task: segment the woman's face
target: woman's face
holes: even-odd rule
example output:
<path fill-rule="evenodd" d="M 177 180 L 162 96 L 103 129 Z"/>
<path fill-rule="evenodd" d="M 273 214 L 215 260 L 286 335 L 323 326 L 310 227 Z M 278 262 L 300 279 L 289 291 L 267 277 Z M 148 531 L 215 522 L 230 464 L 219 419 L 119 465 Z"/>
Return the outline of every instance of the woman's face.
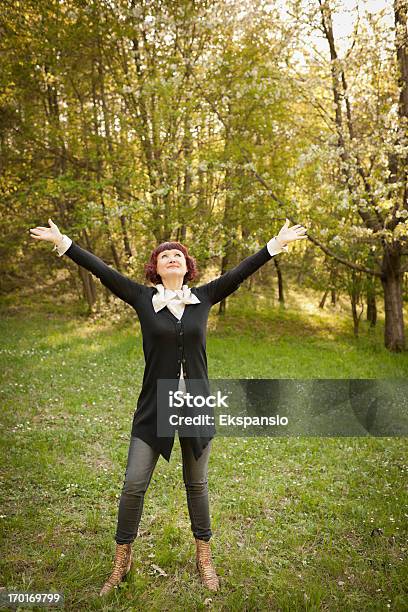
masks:
<path fill-rule="evenodd" d="M 184 254 L 178 249 L 171 249 L 169 250 L 165 250 L 158 254 L 156 267 L 157 269 L 157 274 L 161 276 L 162 281 L 166 279 L 181 277 L 182 281 L 187 271 L 187 263 Z"/>

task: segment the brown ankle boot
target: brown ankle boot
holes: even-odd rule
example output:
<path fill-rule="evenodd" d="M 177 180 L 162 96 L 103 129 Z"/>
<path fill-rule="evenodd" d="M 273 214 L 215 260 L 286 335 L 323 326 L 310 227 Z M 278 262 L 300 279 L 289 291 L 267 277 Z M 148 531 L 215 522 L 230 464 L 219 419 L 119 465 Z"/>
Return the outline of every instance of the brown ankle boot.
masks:
<path fill-rule="evenodd" d="M 196 546 L 196 565 L 203 583 L 209 590 L 217 591 L 219 587 L 219 580 L 212 562 L 210 543 L 199 539 L 195 538 Z"/>
<path fill-rule="evenodd" d="M 106 595 L 108 593 L 122 581 L 131 568 L 132 560 L 132 551 L 131 544 L 118 544 L 117 542 L 113 570 L 110 576 L 100 591 L 100 596 Z"/>

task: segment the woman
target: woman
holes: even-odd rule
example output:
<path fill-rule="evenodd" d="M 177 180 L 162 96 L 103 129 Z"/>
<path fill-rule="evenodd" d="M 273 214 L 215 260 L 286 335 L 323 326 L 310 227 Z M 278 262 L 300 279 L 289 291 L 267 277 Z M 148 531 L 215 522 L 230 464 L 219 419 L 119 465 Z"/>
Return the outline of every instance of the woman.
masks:
<path fill-rule="evenodd" d="M 163 242 L 153 251 L 146 267 L 146 277 L 154 286 L 142 285 L 121 274 L 61 233 L 56 224 L 49 218 L 49 227 L 37 227 L 30 230 L 33 239 L 51 241 L 60 257 L 64 254 L 99 278 L 114 294 L 133 307 L 139 318 L 142 332 L 145 367 L 142 388 L 134 415 L 124 482 L 119 505 L 117 526 L 115 538 L 116 546 L 113 571 L 101 589 L 100 595 L 104 595 L 117 586 L 130 570 L 132 559 L 131 545 L 136 537 L 143 508 L 144 497 L 160 454 L 169 462 L 175 434 L 167 437 L 157 436 L 157 381 L 161 379 L 175 379 L 181 391 L 188 390 L 189 379 L 208 381 L 206 350 L 206 325 L 210 308 L 235 291 L 241 283 L 275 255 L 287 250 L 287 243 L 306 238 L 306 228 L 298 224 L 290 228 L 288 219 L 277 235 L 256 253 L 247 257 L 235 267 L 209 283 L 191 288 L 185 283 L 196 276 L 195 260 L 190 256 L 186 247 L 177 242 Z M 196 565 L 204 585 L 215 592 L 219 587 L 219 580 L 212 562 L 210 546 L 211 532 L 208 495 L 207 470 L 213 435 L 189 437 L 179 437 L 183 462 L 183 475 L 192 530 L 196 545 Z"/>

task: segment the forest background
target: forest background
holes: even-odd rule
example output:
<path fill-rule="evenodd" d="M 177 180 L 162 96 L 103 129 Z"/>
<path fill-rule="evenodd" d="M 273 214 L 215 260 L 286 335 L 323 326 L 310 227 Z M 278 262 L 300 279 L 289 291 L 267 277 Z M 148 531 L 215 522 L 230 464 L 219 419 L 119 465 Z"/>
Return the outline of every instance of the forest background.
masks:
<path fill-rule="evenodd" d="M 408 206 L 407 202 L 408 118 L 407 6 L 405 0 L 352 2 L 290 0 L 286 2 L 245 1 L 143 2 L 120 1 L 4 3 L 1 24 L 0 162 L 1 268 L 3 305 L 17 308 L 30 286 L 49 292 L 57 300 L 68 294 L 75 300 L 84 298 L 91 312 L 98 309 L 99 288 L 88 272 L 52 258 L 29 236 L 29 228 L 45 224 L 50 216 L 61 230 L 122 272 L 144 281 L 143 266 L 154 245 L 168 239 L 183 241 L 197 259 L 202 276 L 220 274 L 267 242 L 288 218 L 307 227 L 309 238 L 246 283 L 249 287 L 271 284 L 281 305 L 285 302 L 286 285 L 315 290 L 315 302 L 322 308 L 345 297 L 356 337 L 362 316 L 374 327 L 380 314 L 384 347 L 394 352 L 405 351 L 404 310 L 407 302 Z"/>

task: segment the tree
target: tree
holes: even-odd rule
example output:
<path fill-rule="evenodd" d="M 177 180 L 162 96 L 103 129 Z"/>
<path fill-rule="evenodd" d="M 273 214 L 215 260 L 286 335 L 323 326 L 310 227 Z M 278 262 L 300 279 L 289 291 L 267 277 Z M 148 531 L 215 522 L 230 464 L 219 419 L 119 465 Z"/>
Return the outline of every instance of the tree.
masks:
<path fill-rule="evenodd" d="M 317 28 L 326 40 L 330 58 L 329 62 L 330 80 L 321 53 L 308 57 L 308 72 L 302 76 L 297 72 L 296 78 L 303 91 L 312 91 L 312 95 L 304 95 L 321 120 L 322 127 L 318 133 L 314 124 L 312 133 L 316 141 L 309 157 L 308 164 L 313 163 L 320 177 L 321 187 L 316 184 L 315 189 L 321 201 L 313 209 L 320 224 L 327 219 L 332 244 L 308 231 L 309 238 L 327 254 L 349 268 L 381 279 L 384 297 L 385 317 L 384 345 L 391 351 L 405 350 L 402 290 L 404 272 L 408 270 L 404 259 L 408 253 L 407 155 L 408 151 L 407 4 L 399 0 L 394 2 L 394 46 L 389 46 L 390 27 L 383 22 L 382 15 L 367 15 L 366 23 L 362 20 L 354 32 L 352 44 L 341 59 L 338 52 L 334 33 L 332 4 L 327 0 L 316 0 L 301 7 L 299 2 L 292 3 L 298 19 L 303 19 L 309 28 Z M 348 244 L 357 237 L 361 240 L 361 251 L 355 260 L 349 259 Z M 332 102 L 328 99 L 329 83 Z"/>

